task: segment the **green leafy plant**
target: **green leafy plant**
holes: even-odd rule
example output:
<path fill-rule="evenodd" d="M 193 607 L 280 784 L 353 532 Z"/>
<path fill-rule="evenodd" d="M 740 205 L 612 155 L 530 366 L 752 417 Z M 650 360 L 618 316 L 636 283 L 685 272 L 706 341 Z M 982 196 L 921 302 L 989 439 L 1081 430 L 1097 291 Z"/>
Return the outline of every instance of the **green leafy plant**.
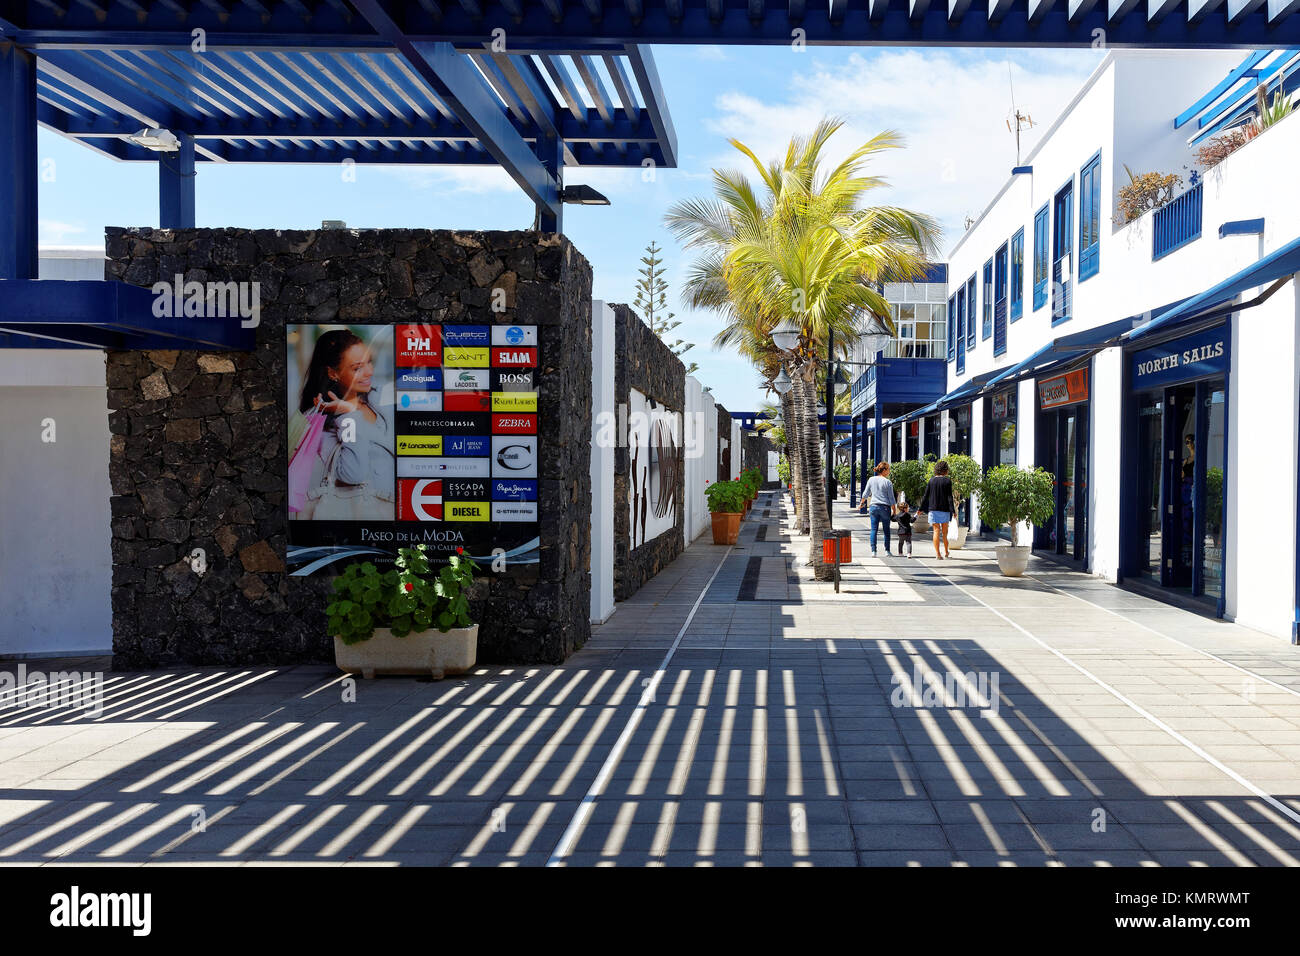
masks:
<path fill-rule="evenodd" d="M 664 277 L 666 270 L 662 268 L 663 260 L 658 256 L 661 251 L 653 240 L 645 249 L 646 255 L 641 258 L 642 268 L 637 271 L 641 277 L 635 284 L 636 292 L 633 305 L 640 310 L 645 322 L 678 358 L 694 347 L 694 343 L 688 343 L 679 338 L 670 341 L 669 333 L 680 325 L 681 321 L 673 321 L 675 314 L 667 311 L 666 318 L 668 282 Z M 691 362 L 687 365 L 685 374 L 690 375 L 698 370 L 698 363 Z"/>
<path fill-rule="evenodd" d="M 746 494 L 743 486 L 737 481 L 724 480 L 713 483 L 707 486 L 705 492 L 708 504 L 708 508 L 711 513 L 728 513 L 737 514 L 743 512 L 746 500 Z"/>
<path fill-rule="evenodd" d="M 851 471 L 849 463 L 840 463 L 835 466 L 835 476 L 837 484 L 842 486 L 846 486 L 850 483 L 851 477 Z"/>
<path fill-rule="evenodd" d="M 763 482 L 761 475 L 757 468 L 751 468 L 742 472 L 738 480 L 744 490 L 747 500 L 752 500 L 756 498 Z"/>
<path fill-rule="evenodd" d="M 1007 524 L 1011 527 L 1012 545 L 1018 545 L 1018 525 L 1023 521 L 1040 527 L 1052 517 L 1055 507 L 1054 476 L 1043 468 L 1022 469 L 1012 465 L 998 465 L 985 472 L 979 490 L 980 521 L 993 529 Z"/>
<path fill-rule="evenodd" d="M 981 467 L 972 457 L 961 454 L 951 454 L 944 459 L 949 465 L 949 477 L 953 484 L 953 497 L 958 506 L 978 490 L 983 474 Z M 927 464 L 926 475 L 927 481 L 935 475 L 935 462 Z"/>
<path fill-rule="evenodd" d="M 787 456 L 783 454 L 778 458 L 777 468 L 778 478 L 782 485 L 788 485 L 791 480 L 791 465 Z"/>
<path fill-rule="evenodd" d="M 926 487 L 927 477 L 927 463 L 919 460 L 907 460 L 891 464 L 888 478 L 893 483 L 896 493 L 900 493 L 912 507 L 919 503 Z"/>
<path fill-rule="evenodd" d="M 1117 197 L 1117 210 L 1124 223 L 1132 222 L 1151 210 L 1159 208 L 1173 199 L 1175 191 L 1182 183 L 1182 176 L 1174 173 L 1164 174 L 1153 172 L 1135 174 L 1125 165 L 1130 182 L 1119 189 Z"/>
<path fill-rule="evenodd" d="M 336 635 L 347 645 L 369 640 L 376 627 L 388 627 L 398 638 L 435 627 L 442 632 L 471 625 L 467 593 L 477 565 L 460 549 L 436 575 L 431 573 L 426 547 L 422 544 L 400 550 L 393 569 L 381 572 L 372 562 L 352 563 L 332 583 L 336 598 L 326 608 L 330 633 Z"/>
<path fill-rule="evenodd" d="M 1221 527 L 1223 504 L 1223 495 L 1224 475 L 1221 467 L 1209 467 L 1206 472 L 1206 524 L 1211 533 L 1217 535 Z"/>
<path fill-rule="evenodd" d="M 1281 89 L 1275 91 L 1271 103 L 1268 99 L 1265 86 L 1261 85 L 1256 88 L 1256 114 L 1253 120 L 1253 125 L 1257 133 L 1262 133 L 1288 116 L 1293 111 L 1293 105 L 1289 96 L 1284 95 Z"/>

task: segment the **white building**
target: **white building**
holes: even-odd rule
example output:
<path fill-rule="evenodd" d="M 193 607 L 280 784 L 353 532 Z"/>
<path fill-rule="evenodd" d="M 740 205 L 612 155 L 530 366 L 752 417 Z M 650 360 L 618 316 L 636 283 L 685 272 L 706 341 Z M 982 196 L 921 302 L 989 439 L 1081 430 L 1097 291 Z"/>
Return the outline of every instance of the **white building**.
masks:
<path fill-rule="evenodd" d="M 950 340 L 947 395 L 914 417 L 943 416 L 944 453 L 969 452 L 986 467 L 1001 462 L 1045 467 L 1057 476 L 1057 515 L 1049 527 L 1034 529 L 1034 546 L 1105 578 L 1293 640 L 1298 617 L 1297 482 L 1300 376 L 1300 191 L 1292 185 L 1300 143 L 1300 120 L 1287 117 L 1206 170 L 1198 164 L 1198 148 L 1212 136 L 1249 118 L 1256 83 L 1300 82 L 1293 51 L 1220 52 L 1115 52 L 1106 58 L 953 249 L 949 257 Z M 1182 176 L 1173 202 L 1128 222 L 1118 210 L 1118 191 L 1130 181 L 1126 168 L 1136 176 L 1151 172 Z"/>

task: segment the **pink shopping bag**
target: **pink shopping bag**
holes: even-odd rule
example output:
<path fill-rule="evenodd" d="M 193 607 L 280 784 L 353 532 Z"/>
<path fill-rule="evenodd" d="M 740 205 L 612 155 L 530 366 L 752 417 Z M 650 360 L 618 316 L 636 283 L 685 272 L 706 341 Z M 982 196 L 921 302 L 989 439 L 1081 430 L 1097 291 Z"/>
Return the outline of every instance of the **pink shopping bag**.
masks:
<path fill-rule="evenodd" d="M 313 411 L 307 415 L 307 428 L 301 441 L 293 453 L 288 469 L 288 508 L 290 512 L 300 512 L 304 507 L 311 480 L 314 465 L 319 455 L 325 420 L 325 416 Z"/>

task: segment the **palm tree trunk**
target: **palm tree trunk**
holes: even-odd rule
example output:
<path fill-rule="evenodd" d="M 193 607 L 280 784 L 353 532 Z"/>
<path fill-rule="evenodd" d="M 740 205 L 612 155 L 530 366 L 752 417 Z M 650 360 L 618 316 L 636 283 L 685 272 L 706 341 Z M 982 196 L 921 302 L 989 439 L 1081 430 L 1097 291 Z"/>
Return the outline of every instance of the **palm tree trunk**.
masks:
<path fill-rule="evenodd" d="M 815 365 L 808 361 L 799 371 L 797 378 L 800 390 L 800 400 L 804 410 L 806 456 L 804 472 L 806 485 L 810 535 L 808 562 L 818 580 L 832 580 L 833 572 L 830 566 L 824 563 L 822 555 L 822 537 L 829 527 L 829 522 L 826 507 L 826 487 L 820 464 L 820 442 L 817 419 L 815 387 Z"/>
<path fill-rule="evenodd" d="M 809 473 L 816 470 L 817 447 L 815 429 L 810 437 L 809 430 L 809 416 L 811 415 L 815 424 L 815 406 L 809 409 L 800 371 L 795 367 L 792 379 L 794 383 L 791 390 L 793 396 L 794 410 L 798 431 L 801 485 L 800 492 L 800 510 L 799 533 L 807 535 L 810 529 L 810 492 Z"/>
<path fill-rule="evenodd" d="M 794 403 L 789 389 L 786 394 L 781 396 L 782 417 L 784 425 L 786 452 L 789 465 L 793 497 L 795 504 L 795 516 L 797 521 L 803 510 L 803 477 L 801 469 L 802 458 L 800 454 L 796 428 L 797 422 L 794 409 Z"/>

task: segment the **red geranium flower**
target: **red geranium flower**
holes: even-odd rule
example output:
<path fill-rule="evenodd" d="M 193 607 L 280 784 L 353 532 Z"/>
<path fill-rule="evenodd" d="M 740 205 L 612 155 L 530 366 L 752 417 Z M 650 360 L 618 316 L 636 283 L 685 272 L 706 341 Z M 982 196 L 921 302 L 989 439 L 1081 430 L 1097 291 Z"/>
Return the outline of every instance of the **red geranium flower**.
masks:
<path fill-rule="evenodd" d="M 464 549 L 463 546 L 457 546 L 456 550 L 458 555 L 462 555 L 464 553 Z"/>
<path fill-rule="evenodd" d="M 412 592 L 414 588 L 413 582 L 406 582 L 404 585 L 405 590 L 408 592 Z"/>

